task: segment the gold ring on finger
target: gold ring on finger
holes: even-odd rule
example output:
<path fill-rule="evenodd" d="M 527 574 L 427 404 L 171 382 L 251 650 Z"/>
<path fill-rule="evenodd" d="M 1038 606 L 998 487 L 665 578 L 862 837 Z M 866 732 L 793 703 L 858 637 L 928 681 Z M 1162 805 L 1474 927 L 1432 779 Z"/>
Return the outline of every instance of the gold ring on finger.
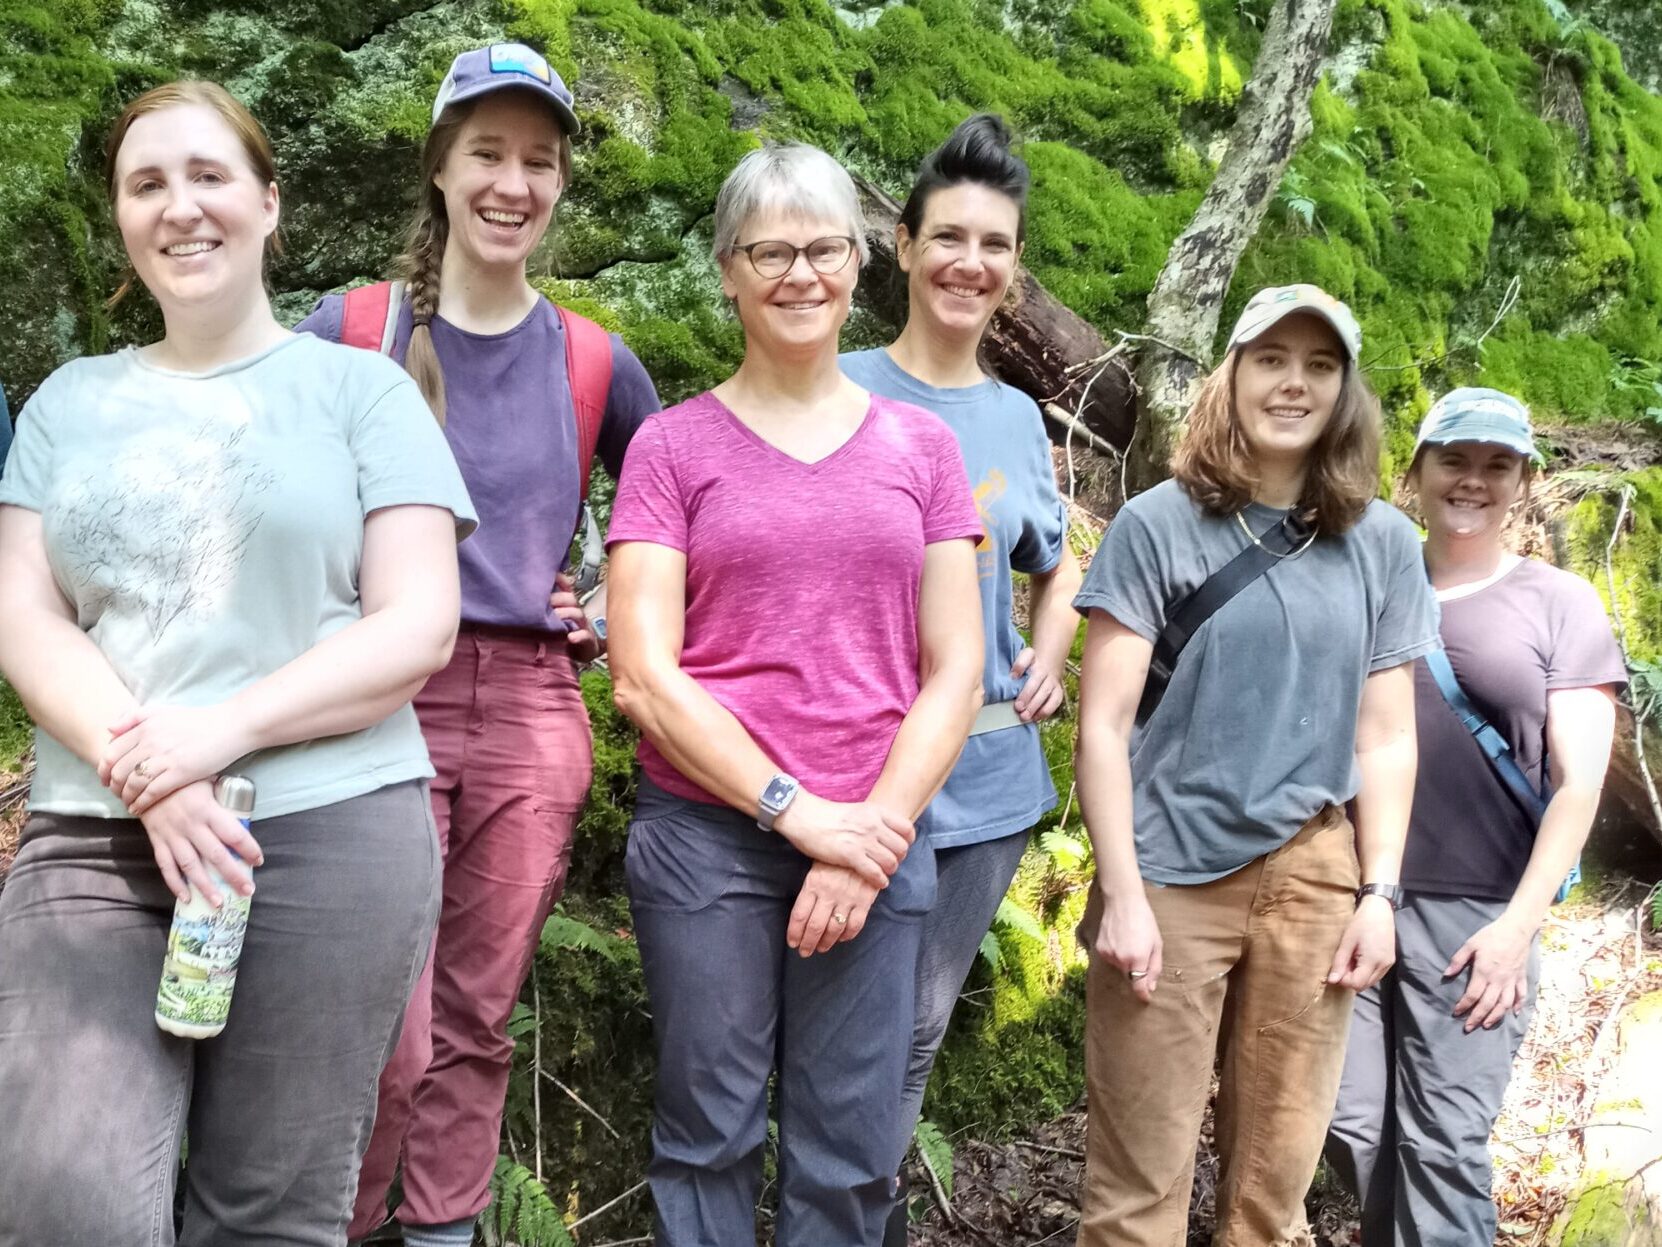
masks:
<path fill-rule="evenodd" d="M 832 917 L 834 921 L 840 925 L 846 924 L 847 920 L 847 915 L 837 913 L 833 913 Z"/>

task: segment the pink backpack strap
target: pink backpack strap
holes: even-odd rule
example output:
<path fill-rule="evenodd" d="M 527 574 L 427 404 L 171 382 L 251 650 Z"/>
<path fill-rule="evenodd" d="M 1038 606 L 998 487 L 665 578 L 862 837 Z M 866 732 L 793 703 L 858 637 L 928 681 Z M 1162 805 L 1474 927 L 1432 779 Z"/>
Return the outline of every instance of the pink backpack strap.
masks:
<path fill-rule="evenodd" d="M 589 479 L 607 403 L 612 373 L 612 354 L 609 334 L 601 325 L 566 308 L 556 305 L 565 334 L 567 374 L 577 426 L 581 495 L 586 503 L 589 491 Z"/>
<path fill-rule="evenodd" d="M 403 301 L 404 283 L 397 281 L 382 281 L 347 291 L 344 297 L 341 338 L 343 344 L 362 349 L 374 350 L 383 355 L 390 355 L 397 326 L 397 310 Z"/>

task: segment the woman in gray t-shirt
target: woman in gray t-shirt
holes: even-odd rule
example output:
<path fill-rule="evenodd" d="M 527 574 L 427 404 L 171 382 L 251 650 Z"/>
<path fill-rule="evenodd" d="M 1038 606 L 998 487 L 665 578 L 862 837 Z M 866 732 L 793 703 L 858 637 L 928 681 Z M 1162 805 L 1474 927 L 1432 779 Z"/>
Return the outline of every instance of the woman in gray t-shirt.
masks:
<path fill-rule="evenodd" d="M 1440 690 L 1426 660 L 1415 664 L 1419 765 L 1402 879 L 1406 896 L 1397 920 L 1397 960 L 1388 975 L 1358 998 L 1327 1152 L 1335 1170 L 1362 1202 L 1364 1241 L 1461 1247 L 1494 1241 L 1498 1216 L 1491 1195 L 1490 1138 L 1533 1007 L 1540 925 L 1591 829 L 1610 755 L 1615 721 L 1614 693 L 1626 683 L 1626 668 L 1596 590 L 1575 574 L 1508 552 L 1503 535 L 1511 508 L 1526 498 L 1536 452 L 1527 407 L 1500 391 L 1464 387 L 1445 396 L 1427 413 L 1407 477 L 1426 525 L 1425 566 L 1441 604 L 1441 633 L 1450 669 L 1469 702 L 1507 744 L 1513 779 L 1530 790 L 1516 793 Z"/>
<path fill-rule="evenodd" d="M 1435 614 L 1411 524 L 1377 498 L 1379 407 L 1357 369 L 1361 331 L 1348 309 L 1314 286 L 1267 289 L 1252 298 L 1230 336 L 1227 357 L 1206 381 L 1173 462 L 1175 478 L 1129 501 L 1115 519 L 1075 602 L 1089 617 L 1082 680 L 1078 792 L 1099 870 L 1080 934 L 1091 949 L 1087 1018 L 1088 1164 L 1079 1243 L 1182 1242 L 1196 1145 L 1216 1056 L 1222 1058 L 1217 1117 L 1219 1233 L 1230 1242 L 1276 1242 L 1295 1236 L 1335 1096 L 1353 993 L 1378 981 L 1393 959 L 1393 906 L 1414 770 L 1412 658 L 1437 646 Z M 1154 647 L 1179 604 L 1250 546 L 1270 565 L 1197 628 L 1171 669 L 1162 701 L 1148 696 Z"/>
<path fill-rule="evenodd" d="M 438 855 L 424 780 L 433 774 L 409 698 L 448 657 L 457 623 L 456 539 L 474 520 L 458 471 L 414 384 L 388 361 L 286 332 L 273 318 L 261 271 L 280 205 L 270 145 L 247 109 L 214 83 L 180 82 L 148 91 L 122 113 L 109 146 L 112 211 L 136 277 L 158 302 L 166 334 L 155 344 L 72 361 L 50 376 L 25 405 L 0 496 L 0 666 L 39 725 L 29 820 L 0 904 L 0 1153 L 0 1243 L 169 1243 L 183 1131 L 189 1130 L 184 1242 L 338 1242 L 382 1064 L 437 919 Z M 196 891 L 217 909 L 229 889 L 252 894 L 228 1020 L 218 1037 L 194 1042 L 157 1029 L 158 989 L 174 903 Z M 214 800 L 213 778 L 236 772 L 256 785 L 252 831 Z"/>

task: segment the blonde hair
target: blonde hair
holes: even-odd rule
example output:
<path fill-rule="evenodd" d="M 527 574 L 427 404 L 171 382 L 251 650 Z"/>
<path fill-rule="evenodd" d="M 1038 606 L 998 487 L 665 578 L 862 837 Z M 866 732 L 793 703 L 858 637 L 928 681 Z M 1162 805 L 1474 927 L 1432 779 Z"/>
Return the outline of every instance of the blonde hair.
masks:
<path fill-rule="evenodd" d="M 263 185 L 270 186 L 277 182 L 276 162 L 268 137 L 252 113 L 219 83 L 206 80 L 184 79 L 153 88 L 132 100 L 122 111 L 106 142 L 105 151 L 106 188 L 112 205 L 117 195 L 116 169 L 119 152 L 133 124 L 143 116 L 182 106 L 201 106 L 213 111 L 222 119 L 239 140 L 251 170 Z M 105 303 L 106 309 L 113 309 L 128 295 L 137 276 L 130 268 L 121 284 Z M 275 232 L 266 240 L 269 254 L 282 255 L 281 239 Z"/>
<path fill-rule="evenodd" d="M 432 340 L 430 324 L 439 304 L 442 265 L 450 227 L 444 194 L 434 181 L 456 143 L 469 116 L 483 97 L 447 108 L 429 130 L 423 146 L 421 164 L 422 186 L 416 211 L 407 232 L 405 248 L 394 262 L 394 275 L 405 282 L 412 309 L 413 328 L 404 363 L 441 427 L 447 418 L 444 374 Z M 568 182 L 571 163 L 570 135 L 556 122 L 559 135 L 556 152 L 556 168 L 562 189 Z"/>
<path fill-rule="evenodd" d="M 1341 534 L 1354 524 L 1380 489 L 1381 407 L 1353 360 L 1347 360 L 1341 387 L 1332 416 L 1310 453 L 1310 464 L 1297 510 L 1325 534 Z M 1172 474 L 1193 500 L 1214 515 L 1230 515 L 1251 501 L 1260 482 L 1259 471 L 1240 424 L 1235 397 L 1235 376 L 1241 353 L 1238 347 L 1205 379 L 1172 460 Z"/>

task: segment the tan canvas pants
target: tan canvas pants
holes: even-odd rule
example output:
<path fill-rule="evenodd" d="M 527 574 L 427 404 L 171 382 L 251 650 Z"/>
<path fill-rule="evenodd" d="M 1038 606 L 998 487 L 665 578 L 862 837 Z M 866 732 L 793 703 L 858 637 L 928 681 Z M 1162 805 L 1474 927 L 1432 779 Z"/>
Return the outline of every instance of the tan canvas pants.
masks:
<path fill-rule="evenodd" d="M 1163 973 L 1151 1003 L 1138 1002 L 1124 973 L 1094 959 L 1088 976 L 1087 1071 L 1089 1126 L 1080 1247 L 1184 1247 L 1195 1151 L 1216 1058 L 1222 1067 L 1215 1131 L 1220 1163 L 1215 1247 L 1275 1247 L 1303 1227 L 1302 1199 L 1315 1170 L 1337 1091 L 1353 994 L 1324 982 L 1351 914 L 1358 873 L 1352 827 L 1341 811 L 1329 807 L 1304 826 L 1288 843 L 1223 879 L 1195 886 L 1144 885 L 1163 937 Z"/>

